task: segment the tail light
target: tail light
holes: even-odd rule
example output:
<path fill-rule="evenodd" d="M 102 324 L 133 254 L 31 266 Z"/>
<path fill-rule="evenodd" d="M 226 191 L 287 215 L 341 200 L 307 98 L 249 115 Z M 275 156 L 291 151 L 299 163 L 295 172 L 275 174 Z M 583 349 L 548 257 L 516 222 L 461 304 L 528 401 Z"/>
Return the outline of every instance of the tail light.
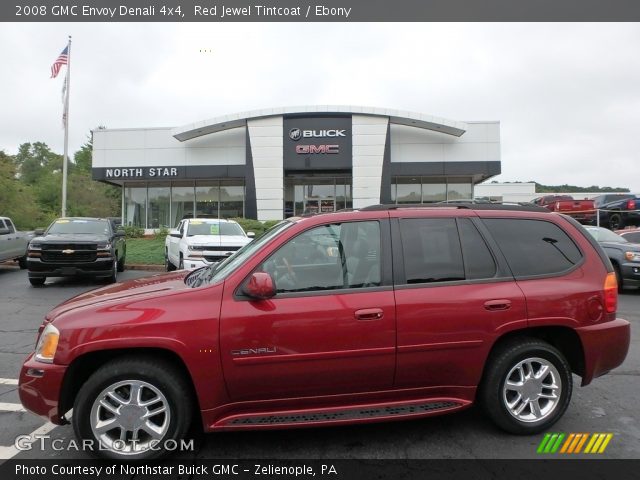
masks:
<path fill-rule="evenodd" d="M 614 272 L 609 272 L 606 277 L 604 284 L 604 293 L 605 309 L 607 313 L 615 313 L 617 309 L 618 293 L 618 288 L 616 276 Z"/>
<path fill-rule="evenodd" d="M 627 208 L 629 210 L 635 210 L 636 206 L 635 200 L 631 199 L 632 200 L 628 200 L 626 209 Z"/>

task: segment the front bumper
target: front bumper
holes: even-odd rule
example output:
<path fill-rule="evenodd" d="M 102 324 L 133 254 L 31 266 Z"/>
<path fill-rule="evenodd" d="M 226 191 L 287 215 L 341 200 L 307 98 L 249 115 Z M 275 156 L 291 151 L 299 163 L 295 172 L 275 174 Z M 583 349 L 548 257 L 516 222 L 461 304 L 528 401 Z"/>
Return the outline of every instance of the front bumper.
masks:
<path fill-rule="evenodd" d="M 30 278 L 57 277 L 76 276 L 80 275 L 84 276 L 103 277 L 109 277 L 112 273 L 113 261 L 113 257 L 102 257 L 91 262 L 55 263 L 43 262 L 38 258 L 27 258 L 28 274 Z"/>
<path fill-rule="evenodd" d="M 61 389 L 67 366 L 62 365 L 50 364 L 38 362 L 34 359 L 34 354 L 31 354 L 25 361 L 20 372 L 19 385 L 19 395 L 22 405 L 28 410 L 38 415 L 45 417 L 55 424 L 60 425 L 67 423 L 63 417 L 64 412 L 59 412 L 59 402 Z"/>
<path fill-rule="evenodd" d="M 582 377 L 582 386 L 589 384 L 593 379 L 605 374 L 622 364 L 627 355 L 630 344 L 630 323 L 623 319 L 618 318 L 614 320 L 576 329 L 582 343 L 584 354 L 584 371 Z"/>
<path fill-rule="evenodd" d="M 626 263 L 623 263 L 620 268 L 620 272 L 625 286 L 640 286 L 640 263 L 636 262 L 630 262 Z"/>

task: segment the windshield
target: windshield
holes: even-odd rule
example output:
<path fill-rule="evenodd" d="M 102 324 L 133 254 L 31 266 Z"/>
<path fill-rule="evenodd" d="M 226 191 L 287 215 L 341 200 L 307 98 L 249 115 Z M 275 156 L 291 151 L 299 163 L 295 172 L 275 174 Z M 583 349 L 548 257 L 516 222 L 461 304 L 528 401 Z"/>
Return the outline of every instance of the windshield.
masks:
<path fill-rule="evenodd" d="M 278 235 L 293 224 L 291 221 L 284 221 L 277 224 L 258 237 L 248 244 L 244 246 L 222 262 L 218 263 L 197 271 L 198 277 L 191 286 L 195 288 L 205 284 L 210 284 L 224 279 L 262 247 L 265 244 Z"/>
<path fill-rule="evenodd" d="M 188 223 L 187 236 L 204 235 L 236 236 L 244 236 L 246 235 L 238 223 L 220 222 L 217 220 L 193 220 Z"/>
<path fill-rule="evenodd" d="M 626 239 L 619 235 L 618 235 L 611 231 L 601 227 L 588 227 L 587 230 L 598 242 L 610 242 L 625 243 L 629 243 Z"/>
<path fill-rule="evenodd" d="M 82 234 L 105 235 L 109 235 L 109 228 L 108 221 L 104 220 L 82 219 L 58 219 L 52 223 L 47 232 L 47 234 Z"/>

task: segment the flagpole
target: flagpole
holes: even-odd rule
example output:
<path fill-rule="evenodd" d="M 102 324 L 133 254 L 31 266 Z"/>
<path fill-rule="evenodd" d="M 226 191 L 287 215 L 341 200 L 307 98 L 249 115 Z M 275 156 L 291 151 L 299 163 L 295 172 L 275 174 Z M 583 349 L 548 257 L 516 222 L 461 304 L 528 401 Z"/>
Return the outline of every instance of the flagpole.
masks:
<path fill-rule="evenodd" d="M 71 36 L 69 36 L 67 52 L 66 87 L 66 94 L 64 106 L 64 143 L 63 166 L 62 193 L 62 217 L 66 217 L 67 195 L 67 176 L 68 154 L 68 136 L 69 114 L 70 77 L 71 55 Z"/>

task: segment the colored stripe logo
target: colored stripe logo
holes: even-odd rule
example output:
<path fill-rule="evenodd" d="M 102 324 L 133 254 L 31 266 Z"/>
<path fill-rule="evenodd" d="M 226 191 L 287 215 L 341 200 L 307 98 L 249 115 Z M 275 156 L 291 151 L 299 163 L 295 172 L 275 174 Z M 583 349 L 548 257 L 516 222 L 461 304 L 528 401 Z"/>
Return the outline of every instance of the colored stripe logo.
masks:
<path fill-rule="evenodd" d="M 540 443 L 537 449 L 537 454 L 577 454 L 581 453 L 590 454 L 602 454 L 606 449 L 613 437 L 613 433 L 547 433 Z"/>

